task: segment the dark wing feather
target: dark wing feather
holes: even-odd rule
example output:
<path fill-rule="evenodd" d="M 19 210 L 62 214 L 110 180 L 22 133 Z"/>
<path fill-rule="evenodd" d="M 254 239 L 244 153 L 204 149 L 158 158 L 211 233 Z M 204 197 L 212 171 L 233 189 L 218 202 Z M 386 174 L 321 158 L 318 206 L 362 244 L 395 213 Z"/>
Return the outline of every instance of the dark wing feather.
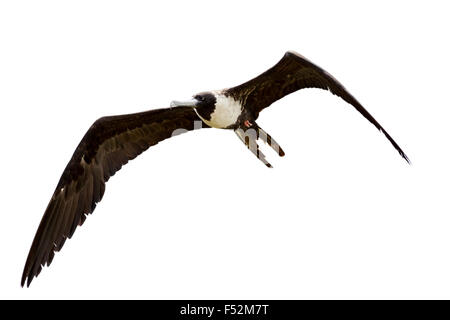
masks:
<path fill-rule="evenodd" d="M 316 88 L 328 90 L 353 106 L 369 121 L 379 130 L 383 133 L 405 160 L 409 163 L 409 159 L 399 146 L 393 139 L 363 106 L 332 76 L 324 70 L 297 53 L 291 52 L 287 52 L 284 56 L 275 66 L 253 79 L 243 84 L 226 90 L 225 93 L 240 101 L 246 109 L 251 111 L 256 119 L 261 111 L 276 101 L 291 93 L 304 88 Z"/>
<path fill-rule="evenodd" d="M 202 122 L 191 107 L 178 107 L 180 108 L 162 109 L 127 115 L 105 117 L 96 121 L 87 132 L 78 146 L 63 173 L 45 212 L 34 239 L 24 269 L 21 284 L 29 286 L 33 278 L 38 275 L 45 264 L 50 265 L 56 251 L 60 250 L 67 238 L 71 238 L 77 226 L 83 224 L 87 214 L 92 213 L 97 203 L 101 200 L 105 190 L 105 182 L 126 163 L 140 154 L 151 146 L 172 136 L 176 129 L 193 130 L 201 125 L 195 126 L 196 121 Z M 182 133 L 182 130 L 175 133 Z"/>

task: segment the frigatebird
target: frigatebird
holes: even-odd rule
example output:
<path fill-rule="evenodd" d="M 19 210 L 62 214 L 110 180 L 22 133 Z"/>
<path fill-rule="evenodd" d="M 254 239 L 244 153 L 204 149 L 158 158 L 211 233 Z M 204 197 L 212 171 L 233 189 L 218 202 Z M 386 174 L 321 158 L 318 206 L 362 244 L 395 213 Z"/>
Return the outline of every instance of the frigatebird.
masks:
<path fill-rule="evenodd" d="M 409 159 L 395 141 L 356 99 L 329 73 L 297 53 L 288 51 L 276 65 L 255 78 L 238 86 L 222 90 L 205 92 L 194 95 L 192 100 L 184 102 L 172 101 L 170 108 L 152 110 L 133 114 L 104 117 L 94 122 L 82 139 L 63 173 L 47 207 L 32 244 L 22 275 L 21 284 L 29 286 L 33 278 L 38 275 L 45 264 L 50 265 L 56 251 L 61 249 L 66 239 L 72 237 L 77 226 L 83 224 L 87 214 L 92 213 L 104 194 L 106 182 L 126 163 L 159 142 L 177 134 L 203 127 L 234 130 L 240 139 L 267 167 L 272 167 L 258 147 L 257 140 L 262 140 L 272 147 L 282 157 L 284 152 L 276 141 L 255 122 L 262 110 L 283 97 L 298 90 L 306 88 L 317 88 L 327 90 L 338 96 L 351 105 L 379 130 L 383 133 L 403 158 L 409 163 Z"/>

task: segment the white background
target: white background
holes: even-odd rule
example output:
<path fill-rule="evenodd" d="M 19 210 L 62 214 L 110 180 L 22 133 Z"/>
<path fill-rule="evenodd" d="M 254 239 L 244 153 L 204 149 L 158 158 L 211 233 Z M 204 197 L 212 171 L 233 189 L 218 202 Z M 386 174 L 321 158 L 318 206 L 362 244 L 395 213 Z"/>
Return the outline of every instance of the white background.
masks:
<path fill-rule="evenodd" d="M 445 1 L 307 1 L 228 1 L 220 3 L 209 1 L 166 1 L 158 3 L 147 1 L 3 1 L 0 5 L 0 89 L 1 123 L 0 298 L 204 298 L 305 299 L 322 298 L 450 298 L 450 218 L 449 211 L 450 171 L 448 75 L 449 71 L 448 8 Z M 279 141 L 287 156 L 280 158 L 268 148 L 264 150 L 275 169 L 266 168 L 243 146 L 232 131 L 202 130 L 164 141 L 127 165 L 108 182 L 103 201 L 52 262 L 26 290 L 19 286 L 22 269 L 33 237 L 59 177 L 85 131 L 98 117 L 167 107 L 172 99 L 186 99 L 196 92 L 233 86 L 252 78 L 275 64 L 287 50 L 296 50 L 328 71 L 346 86 L 399 143 L 413 162 L 408 166 L 381 133 L 345 102 L 323 90 L 303 90 L 280 100 L 261 114 L 258 123 Z"/>

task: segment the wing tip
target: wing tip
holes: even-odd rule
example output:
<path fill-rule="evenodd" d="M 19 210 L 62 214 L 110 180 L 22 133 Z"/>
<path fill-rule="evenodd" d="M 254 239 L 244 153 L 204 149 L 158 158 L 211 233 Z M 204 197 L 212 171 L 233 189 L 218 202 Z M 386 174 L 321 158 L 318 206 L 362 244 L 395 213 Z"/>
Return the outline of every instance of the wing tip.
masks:
<path fill-rule="evenodd" d="M 408 165 L 412 165 L 412 163 L 408 156 L 402 151 L 398 153 L 400 153 L 400 154 L 407 163 Z"/>
<path fill-rule="evenodd" d="M 33 280 L 33 276 L 25 272 L 24 272 L 22 276 L 21 283 L 21 287 L 24 288 L 25 284 L 27 289 L 30 285 L 32 280 Z"/>
<path fill-rule="evenodd" d="M 404 160 L 410 165 L 412 164 L 410 159 L 409 158 L 406 154 L 395 141 L 387 132 L 388 131 L 384 130 L 380 125 L 379 131 L 380 130 L 391 143 L 393 146 Z"/>
<path fill-rule="evenodd" d="M 26 288 L 28 288 L 35 276 L 36 278 L 38 274 L 34 274 L 32 268 L 29 268 L 29 264 L 27 263 L 25 266 L 22 276 L 21 280 L 21 284 L 20 282 L 22 288 L 26 286 Z"/>
<path fill-rule="evenodd" d="M 27 280 L 30 276 L 29 263 L 29 257 L 28 257 L 26 262 L 24 268 L 21 279 L 21 283 L 20 283 L 22 288 L 23 288 Z"/>
<path fill-rule="evenodd" d="M 406 161 L 408 165 L 412 165 L 412 163 L 408 156 L 400 149 L 397 149 L 398 152 L 402 158 Z"/>

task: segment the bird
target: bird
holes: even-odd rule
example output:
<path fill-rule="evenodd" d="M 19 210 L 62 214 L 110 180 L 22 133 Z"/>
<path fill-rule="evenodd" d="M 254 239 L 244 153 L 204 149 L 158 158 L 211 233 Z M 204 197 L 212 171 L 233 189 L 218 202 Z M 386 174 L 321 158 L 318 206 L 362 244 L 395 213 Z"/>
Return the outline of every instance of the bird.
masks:
<path fill-rule="evenodd" d="M 267 167 L 272 167 L 260 149 L 258 142 L 266 143 L 280 156 L 285 156 L 284 151 L 276 141 L 256 123 L 259 113 L 273 103 L 287 95 L 305 88 L 316 88 L 326 90 L 339 97 L 351 105 L 365 118 L 383 133 L 400 155 L 409 163 L 411 162 L 397 143 L 377 121 L 345 88 L 342 84 L 326 71 L 301 55 L 293 51 L 288 51 L 273 67 L 245 83 L 227 89 L 202 92 L 194 95 L 189 101 L 172 101 L 169 107 L 131 114 L 103 117 L 95 121 L 82 138 L 65 169 L 54 191 L 37 230 L 27 257 L 21 280 L 21 286 L 29 286 L 34 277 L 38 276 L 45 265 L 50 266 L 56 252 L 60 251 L 67 239 L 72 237 L 76 228 L 84 223 L 87 215 L 92 213 L 105 192 L 105 183 L 124 165 L 155 144 L 176 135 L 202 128 L 213 128 L 233 130 L 246 147 Z"/>

